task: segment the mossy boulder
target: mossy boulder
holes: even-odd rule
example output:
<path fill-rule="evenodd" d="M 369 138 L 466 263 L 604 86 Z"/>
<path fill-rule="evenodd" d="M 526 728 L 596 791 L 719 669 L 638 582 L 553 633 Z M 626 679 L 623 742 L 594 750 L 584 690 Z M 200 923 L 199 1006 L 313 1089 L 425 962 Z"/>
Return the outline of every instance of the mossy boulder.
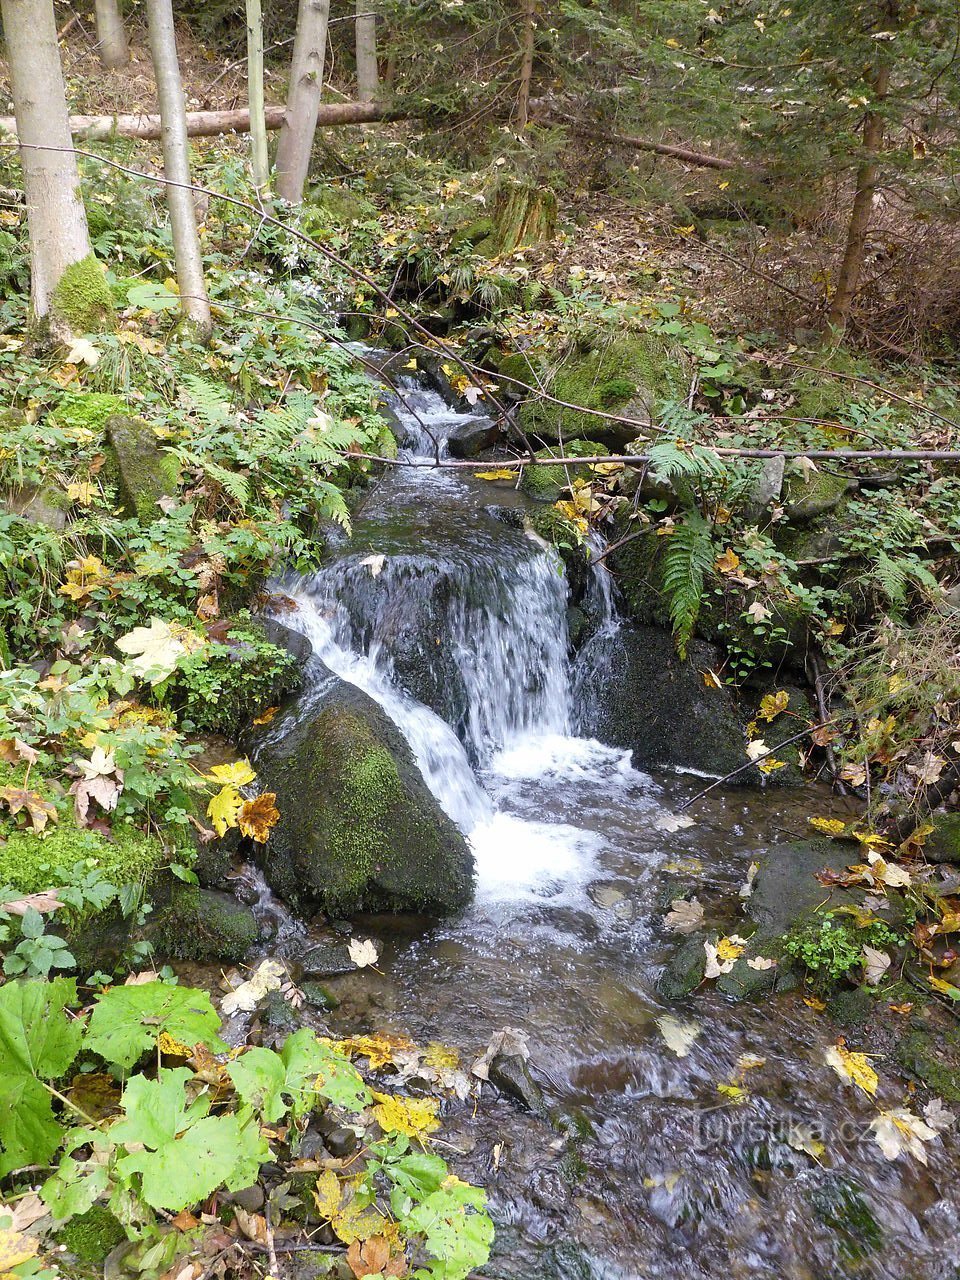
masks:
<path fill-rule="evenodd" d="M 546 501 L 554 502 L 575 480 L 588 479 L 592 468 L 587 464 L 579 465 L 569 464 L 532 466 L 522 468 L 519 488 L 530 496 Z M 608 454 L 608 448 L 595 440 L 572 440 L 562 450 L 559 446 L 547 447 L 536 452 L 537 459 L 547 459 L 558 456 L 588 457 Z"/>
<path fill-rule="evenodd" d="M 934 829 L 927 837 L 924 843 L 923 852 L 928 861 L 939 863 L 960 864 L 960 813 L 934 814 L 931 820 Z"/>
<path fill-rule="evenodd" d="M 787 478 L 784 490 L 785 506 L 788 519 L 794 522 L 807 522 L 832 512 L 839 506 L 847 494 L 858 487 L 856 480 L 821 470 L 805 473 L 795 472 Z"/>
<path fill-rule="evenodd" d="M 426 786 L 407 742 L 379 706 L 361 690 L 336 680 L 309 711 L 294 707 L 279 716 L 264 740 L 254 745 L 254 756 L 263 788 L 275 793 L 282 817 L 261 857 L 266 875 L 273 888 L 290 903 L 310 899 L 337 913 L 375 909 L 443 914 L 460 910 L 470 902 L 474 862 L 465 839 Z"/>
<path fill-rule="evenodd" d="M 120 500 L 127 514 L 136 516 L 143 521 L 153 520 L 159 513 L 157 504 L 162 497 L 176 495 L 179 481 L 179 466 L 174 456 L 160 445 L 150 425 L 141 419 L 117 414 L 106 421 L 106 432 L 112 455 Z"/>
<path fill-rule="evenodd" d="M 687 767 L 722 776 L 747 763 L 744 732 L 729 689 L 706 686 L 701 672 L 716 668 L 720 657 L 713 647 L 697 641 L 690 642 L 687 660 L 680 660 L 670 633 L 661 628 L 625 627 L 595 642 L 604 644 L 605 652 L 596 654 L 589 674 L 579 690 L 579 731 L 614 746 L 631 749 L 636 768 Z M 747 769 L 736 781 L 752 780 Z"/>
<path fill-rule="evenodd" d="M 168 958 L 199 962 L 218 961 L 240 963 L 259 939 L 259 928 L 253 912 L 230 894 L 179 882 L 171 885 L 167 904 L 159 910 L 148 932 L 158 954 Z"/>
<path fill-rule="evenodd" d="M 753 891 L 746 904 L 747 914 L 768 937 L 781 936 L 803 925 L 817 908 L 831 909 L 856 903 L 855 895 L 841 886 L 826 888 L 815 876 L 823 869 L 841 871 L 860 857 L 857 842 L 816 838 L 771 846 L 759 859 L 759 869 L 753 884 Z"/>
<path fill-rule="evenodd" d="M 29 523 L 42 525 L 58 534 L 65 530 L 70 519 L 69 514 L 72 503 L 63 489 L 52 483 L 36 484 L 28 482 L 17 488 L 0 493 L 0 509 Z"/>
<path fill-rule="evenodd" d="M 554 442 L 600 438 L 619 448 L 641 435 L 644 428 L 654 421 L 658 402 L 668 397 L 675 388 L 680 357 L 660 337 L 650 334 L 604 334 L 587 350 L 552 351 L 538 348 L 503 359 L 499 368 L 507 390 L 527 394 L 506 380 L 513 378 L 526 385 L 543 385 L 550 395 L 563 402 L 589 410 L 600 410 L 632 420 L 628 423 L 611 422 L 590 413 L 531 397 L 519 409 L 518 424 L 525 433 Z"/>

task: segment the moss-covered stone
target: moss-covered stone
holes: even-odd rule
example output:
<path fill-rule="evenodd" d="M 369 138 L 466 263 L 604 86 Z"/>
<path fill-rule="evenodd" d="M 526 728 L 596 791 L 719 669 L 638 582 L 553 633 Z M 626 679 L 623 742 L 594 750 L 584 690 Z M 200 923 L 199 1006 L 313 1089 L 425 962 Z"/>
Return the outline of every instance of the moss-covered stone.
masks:
<path fill-rule="evenodd" d="M 683 999 L 692 993 L 704 979 L 706 960 L 702 937 L 690 937 L 674 951 L 657 983 L 658 994 L 665 1000 L 671 1002 Z"/>
<path fill-rule="evenodd" d="M 658 401 L 669 396 L 675 381 L 674 365 L 679 364 L 679 358 L 659 336 L 648 334 L 605 334 L 587 351 L 569 350 L 564 353 L 534 350 L 504 359 L 499 372 L 527 384 L 538 385 L 538 378 L 553 398 L 590 410 L 603 410 L 629 419 L 641 425 L 620 424 L 544 400 L 528 399 L 519 410 L 519 424 L 524 431 L 551 441 L 602 438 L 621 445 L 637 437 L 654 419 Z"/>
<path fill-rule="evenodd" d="M 341 226 L 349 226 L 356 222 L 367 221 L 376 217 L 378 212 L 376 205 L 360 193 L 348 187 L 326 182 L 314 187 L 310 199 L 313 209 L 308 209 L 306 214 L 308 222 L 316 218 L 315 210 L 320 211 L 323 221 Z"/>
<path fill-rule="evenodd" d="M 99 434 L 103 432 L 109 419 L 116 415 L 122 415 L 126 410 L 126 403 L 122 397 L 109 393 L 84 390 L 64 393 L 54 410 L 53 415 L 59 425 L 65 428 L 81 428 Z"/>
<path fill-rule="evenodd" d="M 63 322 L 72 334 L 99 332 L 115 325 L 115 313 L 112 295 L 100 265 L 93 253 L 66 268 L 56 286 L 51 299 L 51 314 L 58 320 Z"/>
<path fill-rule="evenodd" d="M 950 1102 L 960 1102 L 960 1032 L 954 1031 L 937 1034 L 918 1029 L 910 1031 L 898 1041 L 895 1052 L 897 1060 L 903 1069 L 929 1088 L 931 1092 Z"/>
<path fill-rule="evenodd" d="M 79 1263 L 94 1267 L 101 1267 L 109 1253 L 127 1238 L 124 1229 L 112 1212 L 103 1205 L 96 1204 L 84 1213 L 73 1218 L 57 1232 L 56 1239 Z"/>
<path fill-rule="evenodd" d="M 263 857 L 268 879 L 287 901 L 313 899 L 338 912 L 362 909 L 417 910 L 445 913 L 465 907 L 471 897 L 473 862 L 466 841 L 427 788 L 405 740 L 383 711 L 368 696 L 352 686 L 336 681 L 312 716 L 291 711 L 253 748 L 262 785 L 276 794 L 283 821 L 276 827 Z"/>
<path fill-rule="evenodd" d="M 927 837 L 924 844 L 924 855 L 929 861 L 940 863 L 960 864 L 960 813 L 935 814 L 931 820 L 934 829 Z"/>
<path fill-rule="evenodd" d="M 808 521 L 834 511 L 849 492 L 857 487 L 857 482 L 846 477 L 819 470 L 807 474 L 795 473 L 789 476 L 785 484 L 784 493 L 787 517 L 793 521 Z"/>
<path fill-rule="evenodd" d="M 229 894 L 176 882 L 172 888 L 168 905 L 159 912 L 149 931 L 157 953 L 167 957 L 201 962 L 218 961 L 240 963 L 258 940 L 259 929 L 252 911 Z"/>
<path fill-rule="evenodd" d="M 145 521 L 151 520 L 159 514 L 157 504 L 162 497 L 176 494 L 179 481 L 179 466 L 174 455 L 162 448 L 149 424 L 141 419 L 118 415 L 107 420 L 106 429 L 116 465 L 120 499 L 127 513 Z"/>
<path fill-rule="evenodd" d="M 519 488 L 530 496 L 547 501 L 553 502 L 576 480 L 589 478 L 591 471 L 590 465 L 529 466 L 522 469 Z M 537 451 L 536 458 L 543 459 L 561 456 L 585 457 L 608 454 L 607 448 L 598 442 L 591 440 L 572 440 L 562 451 L 559 446 L 548 447 Z"/>
<path fill-rule="evenodd" d="M 873 1212 L 860 1190 L 840 1173 L 830 1173 L 825 1183 L 810 1190 L 810 1202 L 814 1217 L 834 1234 L 840 1259 L 854 1268 L 844 1275 L 868 1275 L 864 1264 L 883 1244 L 883 1232 Z"/>

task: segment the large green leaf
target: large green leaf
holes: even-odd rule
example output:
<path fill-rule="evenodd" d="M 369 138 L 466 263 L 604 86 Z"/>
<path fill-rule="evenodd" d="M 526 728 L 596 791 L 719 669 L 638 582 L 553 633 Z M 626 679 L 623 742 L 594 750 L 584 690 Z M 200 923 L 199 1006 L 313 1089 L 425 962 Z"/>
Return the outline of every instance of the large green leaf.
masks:
<path fill-rule="evenodd" d="M 21 1073 L 0 1077 L 0 1178 L 15 1169 L 37 1164 L 45 1165 L 57 1149 L 63 1136 L 63 1131 L 53 1114 L 50 1095 L 43 1084 L 30 1075 Z"/>
<path fill-rule="evenodd" d="M 66 1018 L 65 1007 L 77 1001 L 75 980 L 57 977 L 51 981 L 16 981 L 6 983 L 0 990 L 0 1075 L 5 1077 L 21 1073 L 51 1080 L 63 1075 L 76 1057 L 80 1045 L 82 1030 L 80 1022 Z"/>
<path fill-rule="evenodd" d="M 242 1101 L 258 1112 L 266 1122 L 273 1123 L 281 1119 L 290 1106 L 283 1096 L 287 1081 L 287 1068 L 279 1055 L 270 1050 L 262 1048 L 251 1048 L 227 1067 L 238 1095 Z"/>
<path fill-rule="evenodd" d="M 128 1153 L 117 1162 L 117 1170 L 125 1179 L 140 1173 L 142 1198 L 154 1208 L 175 1211 L 198 1204 L 223 1184 L 231 1191 L 254 1182 L 261 1166 L 271 1154 L 251 1108 L 243 1108 L 240 1112 L 221 1116 L 205 1115 L 210 1103 L 205 1097 L 188 1104 L 185 1084 L 194 1077 L 186 1069 L 162 1070 L 154 1081 L 141 1076 L 133 1077 L 122 1099 L 126 1117 L 111 1127 L 110 1138 L 128 1148 Z"/>
<path fill-rule="evenodd" d="M 344 1055 L 336 1052 L 330 1045 L 319 1040 L 309 1028 L 302 1028 L 285 1040 L 280 1054 L 287 1071 L 287 1088 L 302 1094 L 318 1094 L 334 1104 L 355 1112 L 362 1111 L 373 1099 L 360 1074 Z M 314 1104 L 311 1100 L 306 1109 Z"/>
<path fill-rule="evenodd" d="M 101 994 L 91 1017 L 84 1045 L 109 1062 L 128 1071 L 144 1053 L 154 1048 L 161 1033 L 166 1032 L 176 1040 L 191 1046 L 201 1043 L 218 1052 L 227 1049 L 217 1035 L 221 1021 L 206 991 L 155 982 L 139 985 L 114 987 Z"/>

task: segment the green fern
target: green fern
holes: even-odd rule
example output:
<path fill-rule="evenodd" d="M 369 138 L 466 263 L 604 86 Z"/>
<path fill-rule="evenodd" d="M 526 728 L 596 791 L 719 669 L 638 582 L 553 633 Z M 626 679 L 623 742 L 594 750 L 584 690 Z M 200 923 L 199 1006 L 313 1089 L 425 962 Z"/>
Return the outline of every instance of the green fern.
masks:
<path fill-rule="evenodd" d="M 203 422 L 210 427 L 219 428 L 231 422 L 234 414 L 226 388 L 195 375 L 188 374 L 183 377 L 183 387 L 193 407 Z"/>
<path fill-rule="evenodd" d="M 667 600 L 675 640 L 680 657 L 685 660 L 688 644 L 699 614 L 705 578 L 712 566 L 715 554 L 710 525 L 699 513 L 690 512 L 682 524 L 677 525 L 666 540 L 662 564 L 662 584 Z"/>

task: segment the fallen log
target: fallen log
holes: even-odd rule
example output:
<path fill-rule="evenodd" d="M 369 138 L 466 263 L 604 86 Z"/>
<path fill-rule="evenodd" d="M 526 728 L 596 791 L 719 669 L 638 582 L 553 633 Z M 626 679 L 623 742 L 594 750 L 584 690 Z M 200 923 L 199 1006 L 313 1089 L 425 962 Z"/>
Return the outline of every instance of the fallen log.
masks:
<path fill-rule="evenodd" d="M 726 158 L 696 151 L 676 145 L 661 143 L 638 137 L 614 133 L 569 121 L 566 117 L 562 117 L 575 134 L 589 139 L 631 149 L 648 152 L 672 158 L 696 167 L 701 167 L 724 171 L 730 171 L 743 167 L 736 162 Z"/>
<path fill-rule="evenodd" d="M 151 114 L 75 115 L 70 117 L 71 132 L 75 140 L 95 141 L 117 136 L 159 141 L 161 134 L 160 116 Z M 371 123 L 399 117 L 397 112 L 379 104 L 346 102 L 320 105 L 317 121 L 318 127 Z M 188 137 L 212 136 L 234 132 L 250 132 L 249 109 L 188 112 L 186 116 Z M 282 124 L 285 112 L 284 106 L 267 106 L 266 111 L 267 129 L 278 129 Z M 17 136 L 15 116 L 0 117 L 0 135 Z"/>

